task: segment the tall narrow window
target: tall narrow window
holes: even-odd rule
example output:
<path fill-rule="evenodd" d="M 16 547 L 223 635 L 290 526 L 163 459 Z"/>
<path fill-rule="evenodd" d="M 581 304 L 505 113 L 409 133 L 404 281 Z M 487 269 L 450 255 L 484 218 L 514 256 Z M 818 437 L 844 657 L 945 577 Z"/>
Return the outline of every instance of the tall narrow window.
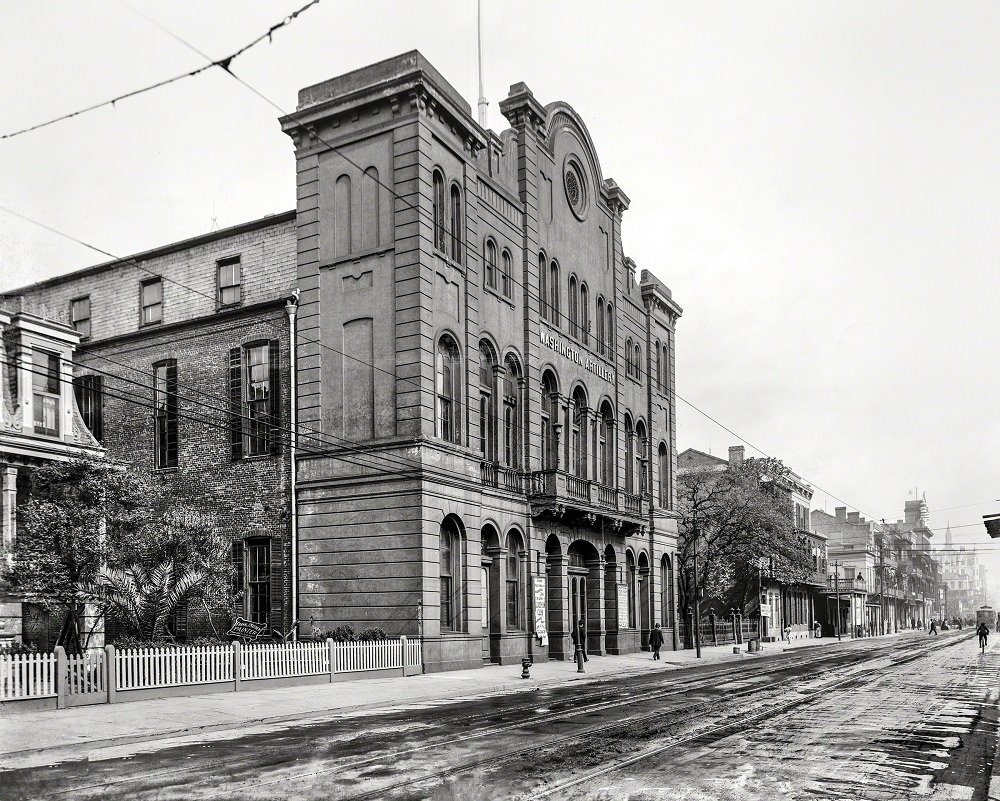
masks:
<path fill-rule="evenodd" d="M 90 295 L 71 300 L 71 322 L 73 327 L 80 335 L 82 339 L 88 339 L 91 335 L 91 308 Z"/>
<path fill-rule="evenodd" d="M 636 438 L 636 472 L 638 488 L 636 493 L 644 496 L 647 492 L 647 451 L 648 445 L 646 435 L 645 424 L 641 421 L 637 421 L 635 430 Z"/>
<path fill-rule="evenodd" d="M 559 287 L 559 265 L 553 260 L 550 266 L 550 273 L 549 290 L 550 294 L 549 307 L 550 321 L 556 325 L 561 327 L 562 323 L 561 318 L 561 310 Z"/>
<path fill-rule="evenodd" d="M 451 190 L 451 259 L 457 263 L 462 263 L 463 226 L 462 201 L 461 189 L 456 185 L 452 185 Z"/>
<path fill-rule="evenodd" d="M 614 318 L 613 305 L 609 302 L 607 305 L 605 323 L 607 347 L 607 352 L 609 356 L 614 357 L 615 353 L 616 336 Z"/>
<path fill-rule="evenodd" d="M 218 290 L 219 294 L 218 301 L 220 306 L 228 306 L 237 305 L 242 301 L 241 290 L 241 267 L 240 256 L 224 259 L 218 262 Z"/>
<path fill-rule="evenodd" d="M 233 348 L 230 352 L 230 406 L 231 450 L 233 458 L 252 457 L 278 452 L 280 445 L 279 429 L 280 387 L 279 343 L 276 339 L 250 344 L 242 348 Z"/>
<path fill-rule="evenodd" d="M 600 454 L 602 483 L 608 487 L 614 487 L 616 483 L 615 478 L 615 462 L 614 417 L 609 405 L 606 402 L 602 410 L 599 432 Z"/>
<path fill-rule="evenodd" d="M 649 380 L 652 388 L 659 390 L 661 386 L 661 379 L 662 373 L 660 355 L 660 346 L 658 341 L 653 343 L 650 355 L 651 360 Z"/>
<path fill-rule="evenodd" d="M 438 171 L 433 172 L 433 213 L 434 235 L 434 245 L 437 250 L 445 252 L 445 203 L 444 180 L 443 175 Z"/>
<path fill-rule="evenodd" d="M 497 458 L 497 433 L 498 421 L 497 417 L 496 380 L 497 361 L 492 346 L 486 341 L 480 343 L 480 438 L 481 452 L 486 460 L 495 462 Z"/>
<path fill-rule="evenodd" d="M 501 290 L 504 297 L 512 298 L 512 261 L 510 252 L 505 249 L 502 253 L 501 266 Z"/>
<path fill-rule="evenodd" d="M 148 281 L 144 281 L 141 285 L 141 325 L 148 325 L 162 322 L 162 283 L 159 277 Z"/>
<path fill-rule="evenodd" d="M 558 422 L 558 406 L 554 379 L 550 373 L 546 373 L 543 377 L 542 383 L 541 414 L 541 456 L 543 469 L 554 469 L 557 465 L 556 439 L 555 433 Z"/>
<path fill-rule="evenodd" d="M 666 343 L 662 346 L 661 357 L 662 368 L 661 375 L 661 381 L 660 388 L 663 393 L 667 393 L 669 389 L 669 371 L 668 348 L 667 344 Z"/>
<path fill-rule="evenodd" d="M 588 440 L 588 425 L 589 421 L 586 396 L 581 387 L 573 392 L 573 428 L 572 432 L 573 460 L 573 474 L 580 478 L 587 478 Z"/>
<path fill-rule="evenodd" d="M 549 310 L 548 301 L 549 297 L 548 280 L 548 271 L 544 254 L 540 254 L 538 267 L 539 285 L 538 297 L 539 309 L 539 313 L 542 319 L 549 319 Z"/>
<path fill-rule="evenodd" d="M 270 579 L 270 541 L 266 539 L 248 541 L 246 545 L 247 560 L 246 569 L 246 610 L 248 617 L 252 622 L 266 625 L 270 623 L 271 606 Z"/>
<path fill-rule="evenodd" d="M 599 355 L 604 355 L 606 351 L 605 334 L 605 321 L 604 302 L 603 297 L 598 296 L 596 310 L 596 334 L 597 346 Z"/>
<path fill-rule="evenodd" d="M 439 545 L 440 569 L 440 625 L 443 630 L 462 631 L 463 615 L 462 548 L 461 533 L 453 520 L 449 518 L 441 525 Z"/>
<path fill-rule="evenodd" d="M 579 329 L 578 308 L 579 304 L 578 289 L 578 283 L 575 275 L 571 275 L 569 280 L 568 291 L 568 313 L 569 331 L 571 335 L 579 337 Z"/>
<path fill-rule="evenodd" d="M 461 381 L 461 373 L 458 347 L 450 336 L 443 336 L 438 344 L 436 359 L 436 391 L 437 399 L 436 422 L 436 435 L 445 441 L 460 444 L 461 440 L 461 410 L 462 404 Z"/>
<path fill-rule="evenodd" d="M 178 414 L 176 361 L 172 359 L 154 365 L 154 462 L 157 469 L 173 468 L 178 466 Z"/>
<path fill-rule="evenodd" d="M 523 628 L 520 574 L 520 560 L 521 548 L 519 539 L 513 535 L 508 535 L 507 544 L 506 597 L 507 629 L 519 629 Z"/>
<path fill-rule="evenodd" d="M 642 355 L 640 343 L 636 343 L 634 347 L 634 376 L 637 380 L 641 380 L 643 371 L 642 364 Z"/>
<path fill-rule="evenodd" d="M 34 433 L 49 436 L 60 436 L 59 412 L 59 403 L 61 395 L 60 372 L 61 368 L 59 355 L 33 349 L 32 355 L 33 422 Z"/>
<path fill-rule="evenodd" d="M 627 338 L 625 348 L 626 370 L 626 377 L 633 377 L 633 359 L 632 342 L 631 338 Z"/>
<path fill-rule="evenodd" d="M 587 285 L 581 282 L 580 289 L 579 312 L 579 323 L 580 337 L 584 345 L 589 345 L 589 331 L 590 327 L 589 308 L 589 293 Z"/>
<path fill-rule="evenodd" d="M 521 429 L 522 409 L 520 395 L 520 380 L 521 372 L 519 364 L 511 355 L 505 361 L 505 370 L 503 382 L 504 424 L 504 459 L 506 466 L 513 468 L 521 468 L 521 450 L 522 446 Z"/>
<path fill-rule="evenodd" d="M 485 286 L 492 289 L 496 289 L 497 255 L 497 248 L 493 241 L 488 239 L 486 242 L 484 270 L 484 282 Z"/>
<path fill-rule="evenodd" d="M 626 414 L 624 431 L 625 443 L 625 491 L 631 494 L 635 494 L 634 481 L 634 462 L 635 458 L 634 443 L 634 433 L 631 418 Z"/>
<path fill-rule="evenodd" d="M 669 508 L 670 490 L 669 479 L 670 481 L 670 458 L 666 444 L 661 442 L 658 449 L 659 496 L 659 506 L 664 509 Z"/>
<path fill-rule="evenodd" d="M 78 406 L 85 425 L 97 441 L 103 440 L 102 385 L 102 376 L 91 374 L 75 377 L 73 381 Z"/>

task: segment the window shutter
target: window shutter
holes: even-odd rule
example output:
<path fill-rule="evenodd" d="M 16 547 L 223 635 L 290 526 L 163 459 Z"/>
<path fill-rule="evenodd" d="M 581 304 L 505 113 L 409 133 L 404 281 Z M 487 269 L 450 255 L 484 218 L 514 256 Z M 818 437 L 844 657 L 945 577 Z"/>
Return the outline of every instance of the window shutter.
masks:
<path fill-rule="evenodd" d="M 281 421 L 280 413 L 281 405 L 280 364 L 279 340 L 270 340 L 268 350 L 269 376 L 269 428 L 268 432 L 270 453 L 275 454 L 280 453 L 282 433 L 280 429 Z"/>
<path fill-rule="evenodd" d="M 239 346 L 230 350 L 229 378 L 230 400 L 230 426 L 231 454 L 232 460 L 243 458 L 242 395 L 242 350 Z"/>
<path fill-rule="evenodd" d="M 94 436 L 99 442 L 103 442 L 103 376 L 99 375 L 95 375 L 92 380 L 93 404 L 93 412 L 94 428 L 92 432 Z"/>
<path fill-rule="evenodd" d="M 241 540 L 232 542 L 232 560 L 234 569 L 232 593 L 234 598 L 239 595 L 243 588 L 244 582 L 244 542 Z M 242 604 L 237 604 L 237 615 L 241 614 Z"/>
<path fill-rule="evenodd" d="M 176 467 L 178 463 L 178 408 L 177 385 L 177 368 L 175 359 L 168 363 L 166 372 L 167 410 L 167 424 L 168 428 L 167 435 L 170 451 L 168 466 Z"/>

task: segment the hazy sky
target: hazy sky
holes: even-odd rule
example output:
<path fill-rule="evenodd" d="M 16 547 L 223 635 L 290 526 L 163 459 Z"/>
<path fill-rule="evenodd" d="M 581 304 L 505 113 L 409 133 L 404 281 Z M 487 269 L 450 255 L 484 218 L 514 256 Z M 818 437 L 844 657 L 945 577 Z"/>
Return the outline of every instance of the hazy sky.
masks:
<path fill-rule="evenodd" d="M 778 457 L 817 487 L 814 509 L 846 504 L 869 517 L 896 520 L 913 490 L 926 494 L 940 537 L 950 520 L 956 543 L 987 541 L 980 515 L 999 510 L 1000 430 L 997 398 L 1000 213 L 1000 4 L 992 2 L 497 2 L 484 0 L 484 53 L 490 128 L 507 127 L 496 107 L 512 83 L 524 80 L 542 103 L 564 99 L 586 119 L 605 172 L 632 198 L 623 222 L 624 252 L 665 281 L 684 310 L 677 335 L 678 445 L 724 454 L 736 438 L 691 408 L 688 401 L 768 454 Z M 292 142 L 279 131 L 279 112 L 217 69 L 0 144 L 0 203 L 120 256 L 176 240 L 295 207 Z M 136 12 L 140 12 L 215 58 L 230 54 L 306 1 L 143 0 L 86 2 L 5 3 L 0 39 L 3 134 L 201 66 L 204 60 Z M 475 2 L 323 2 L 232 64 L 236 73 L 283 109 L 294 110 L 298 89 L 410 49 L 419 49 L 474 107 L 476 102 Z M 0 210 L 0 291 L 106 259 Z"/>

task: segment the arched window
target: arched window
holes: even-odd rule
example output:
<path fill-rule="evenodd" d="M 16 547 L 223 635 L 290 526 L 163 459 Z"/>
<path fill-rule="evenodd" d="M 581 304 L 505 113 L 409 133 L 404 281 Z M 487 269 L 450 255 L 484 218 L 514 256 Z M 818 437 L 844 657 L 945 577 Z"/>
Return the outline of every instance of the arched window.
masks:
<path fill-rule="evenodd" d="M 656 341 L 651 352 L 650 382 L 652 385 L 655 379 L 655 387 L 658 391 L 661 388 L 662 368 L 660 356 L 660 346 L 658 341 Z"/>
<path fill-rule="evenodd" d="M 540 254 L 538 271 L 539 275 L 539 290 L 538 294 L 539 312 L 542 319 L 548 319 L 549 315 L 548 308 L 548 299 L 549 295 L 548 282 L 548 271 L 546 265 L 546 259 L 544 254 Z"/>
<path fill-rule="evenodd" d="M 645 425 L 642 421 L 638 421 L 635 428 L 636 440 L 636 474 L 638 481 L 638 487 L 637 494 L 644 495 L 647 493 L 647 471 L 646 467 L 647 449 L 647 442 Z"/>
<path fill-rule="evenodd" d="M 549 303 L 550 321 L 561 328 L 561 309 L 559 287 L 559 265 L 553 260 L 550 265 L 549 298 Z"/>
<path fill-rule="evenodd" d="M 436 394 L 437 398 L 436 421 L 436 436 L 449 442 L 461 444 L 462 381 L 458 347 L 450 336 L 445 335 L 439 340 L 436 356 Z"/>
<path fill-rule="evenodd" d="M 521 576 L 521 556 L 523 552 L 520 537 L 514 533 L 509 533 L 507 539 L 506 605 L 507 629 L 523 629 L 525 625 L 524 604 Z"/>
<path fill-rule="evenodd" d="M 487 239 L 485 247 L 484 274 L 484 285 L 489 288 L 496 289 L 497 256 L 497 249 L 495 244 L 491 239 Z"/>
<path fill-rule="evenodd" d="M 497 458 L 497 434 L 498 422 L 496 388 L 496 375 L 497 361 L 495 353 L 491 345 L 484 340 L 480 345 L 480 444 L 481 452 L 486 460 L 495 462 Z"/>
<path fill-rule="evenodd" d="M 615 472 L 614 416 L 609 404 L 606 402 L 602 407 L 599 430 L 599 457 L 601 465 L 601 482 L 607 487 L 614 488 L 616 483 Z"/>
<path fill-rule="evenodd" d="M 573 424 L 572 437 L 573 459 L 573 474 L 580 478 L 587 478 L 588 426 L 587 401 L 586 395 L 582 387 L 577 387 L 573 394 Z"/>
<path fill-rule="evenodd" d="M 510 252 L 505 249 L 502 254 L 501 290 L 504 296 L 509 298 L 512 297 L 512 261 Z"/>
<path fill-rule="evenodd" d="M 440 171 L 435 170 L 433 174 L 433 194 L 432 198 L 433 204 L 434 246 L 439 251 L 445 251 L 445 206 L 444 177 Z"/>
<path fill-rule="evenodd" d="M 456 185 L 452 185 L 451 190 L 451 259 L 457 263 L 462 263 L 463 226 L 462 201 L 461 189 Z"/>
<path fill-rule="evenodd" d="M 579 327 L 581 339 L 584 345 L 589 345 L 589 331 L 590 327 L 589 308 L 589 293 L 587 285 L 582 282 L 580 286 L 579 317 Z"/>
<path fill-rule="evenodd" d="M 519 364 L 515 358 L 509 355 L 505 360 L 505 370 L 503 382 L 504 426 L 504 461 L 507 467 L 520 469 L 522 465 L 522 439 L 521 435 L 522 417 L 521 388 L 521 370 Z"/>
<path fill-rule="evenodd" d="M 632 342 L 631 338 L 627 338 L 625 347 L 626 369 L 626 377 L 633 377 L 633 357 Z"/>
<path fill-rule="evenodd" d="M 635 348 L 634 355 L 634 376 L 637 380 L 641 380 L 642 376 L 642 355 L 640 343 L 636 343 L 634 347 Z"/>
<path fill-rule="evenodd" d="M 541 456 L 543 469 L 554 469 L 557 465 L 557 460 L 555 428 L 558 422 L 558 405 L 555 381 L 551 373 L 546 373 L 542 378 L 541 418 Z"/>
<path fill-rule="evenodd" d="M 662 366 L 660 388 L 663 393 L 667 393 L 669 388 L 669 371 L 668 348 L 667 342 L 662 345 L 661 356 L 661 360 Z"/>
<path fill-rule="evenodd" d="M 616 334 L 615 327 L 613 306 L 609 301 L 607 308 L 605 323 L 607 342 L 607 351 L 608 355 L 613 357 L 615 353 Z"/>
<path fill-rule="evenodd" d="M 631 551 L 626 551 L 626 559 L 628 590 L 628 626 L 633 629 L 637 627 L 636 621 L 637 619 L 638 577 L 638 573 L 635 560 Z"/>
<path fill-rule="evenodd" d="M 603 297 L 598 296 L 596 310 L 596 334 L 597 346 L 599 355 L 604 355 L 606 351 L 605 334 L 605 321 L 604 302 Z"/>
<path fill-rule="evenodd" d="M 352 207 L 352 185 L 351 178 L 345 174 L 337 179 L 335 186 L 334 241 L 335 255 L 340 256 L 350 254 L 353 250 Z"/>
<path fill-rule="evenodd" d="M 669 509 L 670 489 L 669 483 L 670 475 L 670 456 L 666 444 L 661 442 L 658 449 L 659 496 L 659 504 L 661 508 Z"/>
<path fill-rule="evenodd" d="M 578 314 L 579 310 L 578 283 L 575 275 L 571 275 L 569 280 L 568 295 L 568 310 L 569 332 L 574 336 L 579 336 L 579 321 Z"/>
<path fill-rule="evenodd" d="M 625 419 L 624 433 L 625 441 L 625 492 L 634 494 L 634 468 L 635 464 L 634 439 L 634 431 L 632 421 L 630 416 L 626 414 Z"/>
<path fill-rule="evenodd" d="M 458 524 L 450 517 L 445 520 L 440 529 L 439 544 L 440 566 L 440 625 L 442 630 L 461 631 L 464 617 L 463 603 L 462 558 L 462 536 Z"/>
<path fill-rule="evenodd" d="M 362 249 L 370 249 L 378 247 L 381 243 L 380 216 L 380 187 L 378 170 L 372 165 L 365 170 L 361 187 L 361 199 Z"/>

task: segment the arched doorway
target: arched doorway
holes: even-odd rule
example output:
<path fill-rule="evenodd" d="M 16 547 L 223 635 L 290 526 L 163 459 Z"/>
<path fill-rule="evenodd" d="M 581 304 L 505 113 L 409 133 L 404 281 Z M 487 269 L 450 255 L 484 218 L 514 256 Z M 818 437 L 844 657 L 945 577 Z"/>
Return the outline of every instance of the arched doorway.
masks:
<path fill-rule="evenodd" d="M 566 560 L 559 538 L 551 534 L 546 541 L 547 608 L 546 612 L 549 643 L 549 659 L 567 659 L 573 654 L 569 644 L 569 622 L 567 609 L 566 572 Z"/>
<path fill-rule="evenodd" d="M 604 589 L 605 577 L 602 567 L 603 562 L 597 549 L 593 544 L 583 540 L 577 540 L 570 545 L 567 552 L 567 574 L 569 594 L 570 627 L 577 627 L 582 619 L 587 636 L 587 652 L 600 654 L 604 652 Z"/>
<path fill-rule="evenodd" d="M 613 546 L 609 544 L 604 551 L 605 568 L 604 575 L 604 624 L 606 649 L 609 654 L 616 654 L 620 653 L 619 641 L 618 576 L 620 566 Z"/>
<path fill-rule="evenodd" d="M 648 644 L 648 639 L 651 626 L 651 576 L 647 554 L 643 551 L 638 556 L 639 621 L 641 642 L 644 649 Z"/>
<path fill-rule="evenodd" d="M 499 560 L 502 558 L 499 551 L 499 534 L 493 525 L 487 523 L 482 527 L 481 534 L 482 549 L 481 564 L 481 622 L 482 656 L 484 662 L 496 661 L 499 654 L 499 641 L 501 635 L 498 592 L 499 586 Z"/>

